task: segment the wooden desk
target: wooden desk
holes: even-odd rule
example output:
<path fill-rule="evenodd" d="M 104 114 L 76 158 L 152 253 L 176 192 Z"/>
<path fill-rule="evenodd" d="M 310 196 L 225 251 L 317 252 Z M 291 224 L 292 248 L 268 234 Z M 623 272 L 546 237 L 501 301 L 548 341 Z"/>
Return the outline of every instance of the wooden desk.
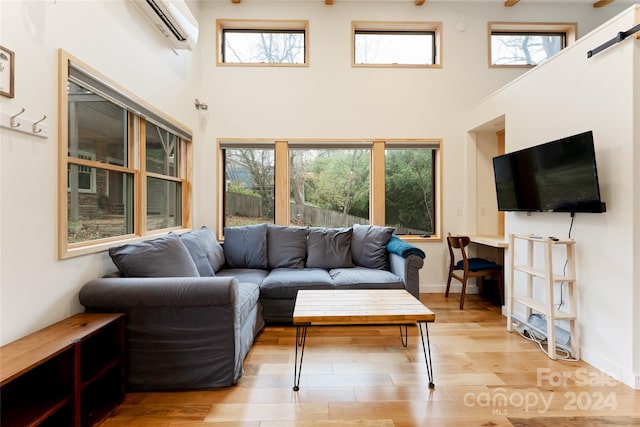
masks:
<path fill-rule="evenodd" d="M 337 290 L 326 289 L 322 290 L 298 290 L 293 316 L 293 323 L 296 327 L 294 382 L 293 390 L 298 392 L 308 326 L 315 325 L 341 325 L 396 324 L 400 325 L 401 342 L 405 348 L 408 342 L 407 325 L 417 323 L 420 333 L 429 382 L 429 388 L 434 388 L 432 365 L 427 322 L 435 322 L 435 314 L 407 291 L 402 289 L 377 289 Z M 424 324 L 426 333 L 426 347 L 421 324 Z M 298 359 L 298 347 L 302 348 Z"/>
<path fill-rule="evenodd" d="M 504 265 L 504 250 L 509 248 L 509 243 L 504 236 L 490 235 L 477 235 L 473 236 L 469 236 L 472 243 L 482 246 L 477 249 L 477 256 L 491 260 L 501 265 Z M 504 271 L 503 274 L 503 288 L 497 291 L 502 295 L 501 304 L 504 305 Z"/>
<path fill-rule="evenodd" d="M 479 235 L 475 236 L 469 236 L 471 241 L 471 242 L 482 245 L 503 249 L 508 248 L 509 244 L 507 240 L 506 240 L 504 236 L 496 236 Z"/>

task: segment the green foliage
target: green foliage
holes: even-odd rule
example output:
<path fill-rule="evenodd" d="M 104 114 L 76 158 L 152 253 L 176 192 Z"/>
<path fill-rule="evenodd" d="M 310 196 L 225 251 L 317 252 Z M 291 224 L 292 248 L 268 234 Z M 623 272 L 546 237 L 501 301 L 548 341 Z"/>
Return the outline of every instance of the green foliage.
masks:
<path fill-rule="evenodd" d="M 387 150 L 386 159 L 386 224 L 394 226 L 402 226 L 432 233 L 434 221 L 433 214 L 434 201 L 433 184 L 433 151 L 428 149 L 404 149 L 402 150 Z"/>
<path fill-rule="evenodd" d="M 369 214 L 369 193 L 370 185 L 369 178 L 370 174 L 369 155 L 369 150 L 360 150 L 334 149 L 332 150 L 315 150 L 306 158 L 302 166 L 306 170 L 304 186 L 305 203 L 342 213 L 367 218 Z"/>
<path fill-rule="evenodd" d="M 260 196 L 260 194 L 248 188 L 242 184 L 237 182 L 232 181 L 228 183 L 228 191 L 233 193 L 237 193 L 246 195 L 255 196 Z"/>

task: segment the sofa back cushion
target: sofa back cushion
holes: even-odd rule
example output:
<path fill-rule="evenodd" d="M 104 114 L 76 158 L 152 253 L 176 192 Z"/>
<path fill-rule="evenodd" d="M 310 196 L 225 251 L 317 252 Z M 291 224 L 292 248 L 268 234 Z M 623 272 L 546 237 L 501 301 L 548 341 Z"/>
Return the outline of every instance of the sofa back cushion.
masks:
<path fill-rule="evenodd" d="M 283 268 L 304 268 L 307 249 L 307 237 L 308 229 L 305 227 L 281 226 L 269 224 L 267 230 L 268 264 L 268 269 Z"/>
<path fill-rule="evenodd" d="M 353 261 L 355 265 L 374 269 L 385 270 L 389 270 L 388 254 L 386 249 L 386 245 L 395 230 L 391 227 L 387 227 L 368 225 L 354 225 L 351 246 Z"/>
<path fill-rule="evenodd" d="M 310 227 L 307 244 L 307 256 L 306 267 L 311 268 L 316 268 L 329 269 L 353 266 L 351 248 L 352 232 L 353 228 L 332 228 Z"/>
<path fill-rule="evenodd" d="M 195 264 L 186 247 L 177 234 L 170 233 L 167 235 L 150 240 L 109 248 L 109 255 L 114 263 L 125 277 L 200 277 Z"/>
<path fill-rule="evenodd" d="M 224 254 L 227 267 L 232 268 L 246 268 L 267 269 L 268 264 L 267 255 L 267 224 L 258 224 L 245 226 L 229 227 L 224 227 Z"/>
<path fill-rule="evenodd" d="M 191 256 L 195 263 L 201 277 L 214 276 L 217 271 L 225 264 L 225 258 L 223 248 L 218 242 L 213 232 L 204 225 L 200 230 L 196 230 L 180 235 L 181 239 L 187 248 Z"/>

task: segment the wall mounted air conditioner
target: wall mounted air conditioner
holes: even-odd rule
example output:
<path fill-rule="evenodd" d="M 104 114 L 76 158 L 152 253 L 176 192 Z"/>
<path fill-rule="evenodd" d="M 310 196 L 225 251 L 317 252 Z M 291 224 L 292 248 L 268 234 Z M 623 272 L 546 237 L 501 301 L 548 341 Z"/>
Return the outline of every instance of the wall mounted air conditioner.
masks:
<path fill-rule="evenodd" d="M 184 0 L 135 0 L 134 3 L 150 21 L 163 35 L 169 44 L 175 49 L 184 49 L 193 50 L 197 42 L 199 31 L 199 24 L 186 4 Z"/>

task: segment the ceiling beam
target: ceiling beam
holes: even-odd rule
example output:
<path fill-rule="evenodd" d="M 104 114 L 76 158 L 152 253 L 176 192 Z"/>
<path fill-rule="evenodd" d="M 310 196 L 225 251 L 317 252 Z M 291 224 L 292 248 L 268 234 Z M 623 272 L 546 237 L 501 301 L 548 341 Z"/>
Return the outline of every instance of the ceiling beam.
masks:
<path fill-rule="evenodd" d="M 594 8 L 598 8 L 603 7 L 613 2 L 615 0 L 600 0 L 596 2 L 593 5 Z"/>
<path fill-rule="evenodd" d="M 231 0 L 231 3 L 236 4 L 240 4 L 241 2 L 241 0 Z"/>
<path fill-rule="evenodd" d="M 425 2 L 425 0 L 415 0 L 415 5 L 418 6 L 423 5 Z"/>
<path fill-rule="evenodd" d="M 519 0 L 506 0 L 504 4 L 505 7 L 509 7 L 513 6 L 519 2 Z"/>
<path fill-rule="evenodd" d="M 325 0 L 325 5 L 333 5 L 333 0 Z"/>

